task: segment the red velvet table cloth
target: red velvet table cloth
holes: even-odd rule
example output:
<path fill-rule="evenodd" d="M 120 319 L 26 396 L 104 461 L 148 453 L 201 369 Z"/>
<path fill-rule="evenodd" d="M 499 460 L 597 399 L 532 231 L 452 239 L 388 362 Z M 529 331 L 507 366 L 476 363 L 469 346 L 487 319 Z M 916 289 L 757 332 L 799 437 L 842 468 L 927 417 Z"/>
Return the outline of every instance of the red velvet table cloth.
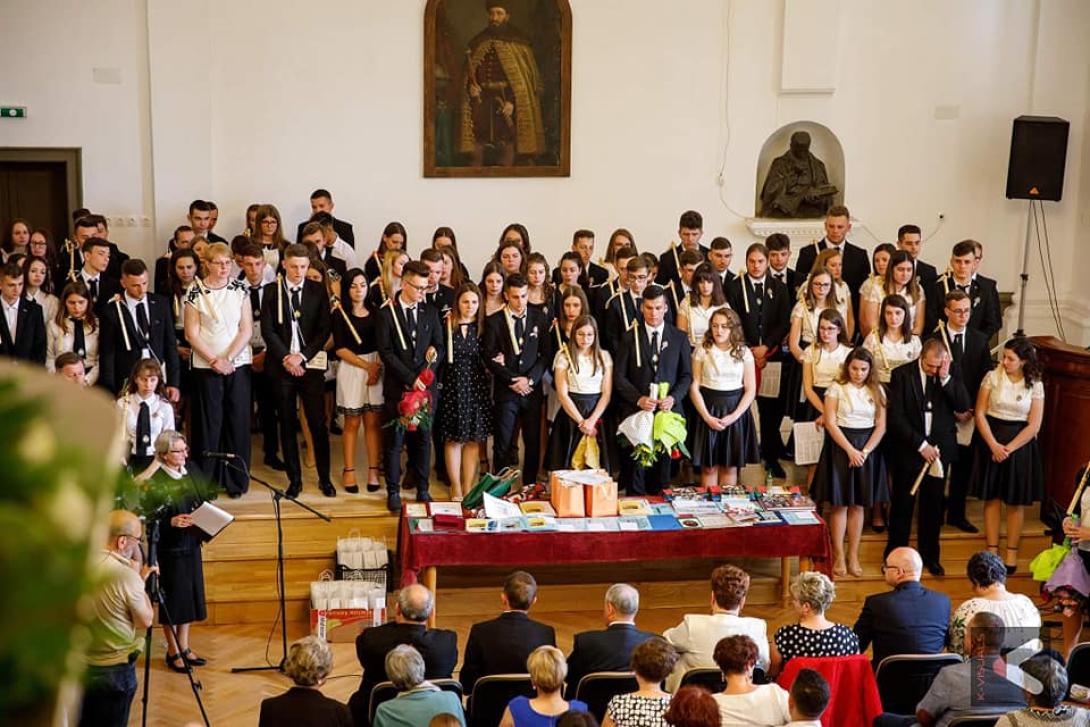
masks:
<path fill-rule="evenodd" d="M 398 550 L 402 587 L 416 582 L 421 569 L 434 566 L 520 566 L 736 557 L 772 558 L 805 557 L 813 559 L 815 568 L 831 576 L 830 547 L 827 525 L 823 521 L 815 525 L 771 525 L 710 529 L 689 529 L 662 531 L 606 532 L 468 533 L 464 531 L 443 531 L 421 534 L 410 533 L 407 517 L 402 517 L 399 525 Z"/>

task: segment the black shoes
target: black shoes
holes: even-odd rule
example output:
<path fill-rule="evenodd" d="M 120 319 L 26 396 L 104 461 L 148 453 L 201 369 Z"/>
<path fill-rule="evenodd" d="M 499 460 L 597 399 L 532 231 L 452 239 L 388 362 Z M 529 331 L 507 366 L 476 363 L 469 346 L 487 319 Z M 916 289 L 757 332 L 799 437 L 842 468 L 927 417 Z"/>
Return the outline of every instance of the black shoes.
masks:
<path fill-rule="evenodd" d="M 327 481 L 319 483 L 319 490 L 324 496 L 329 497 L 335 497 L 337 493 L 333 485 Z"/>
<path fill-rule="evenodd" d="M 207 664 L 207 660 L 204 658 L 195 656 L 191 650 L 192 649 L 186 649 L 183 653 L 191 665 L 198 666 L 204 666 Z"/>
<path fill-rule="evenodd" d="M 945 576 L 945 569 L 938 561 L 926 562 L 925 566 L 930 574 L 934 576 Z"/>
<path fill-rule="evenodd" d="M 277 471 L 285 471 L 286 467 L 283 461 L 275 455 L 267 456 L 263 459 L 265 466 Z"/>
<path fill-rule="evenodd" d="M 422 503 L 431 502 L 433 499 L 430 494 L 426 491 L 420 491 L 418 490 L 417 494 L 416 501 Z"/>
<path fill-rule="evenodd" d="M 965 518 L 958 519 L 954 519 L 948 520 L 948 524 L 963 532 L 968 533 L 975 534 L 979 533 L 979 529 Z"/>
<path fill-rule="evenodd" d="M 400 494 L 396 492 L 388 494 L 387 499 L 387 508 L 392 513 L 399 514 L 401 510 L 401 501 Z"/>
<path fill-rule="evenodd" d="M 297 497 L 301 493 L 302 489 L 302 482 L 292 482 L 286 490 L 286 495 L 289 497 Z"/>

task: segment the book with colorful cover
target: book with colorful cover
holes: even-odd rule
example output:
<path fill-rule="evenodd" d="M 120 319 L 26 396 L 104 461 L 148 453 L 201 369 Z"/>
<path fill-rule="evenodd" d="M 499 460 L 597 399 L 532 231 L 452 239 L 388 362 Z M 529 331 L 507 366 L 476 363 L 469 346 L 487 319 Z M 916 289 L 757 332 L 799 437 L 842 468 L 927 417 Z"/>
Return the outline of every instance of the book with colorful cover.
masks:
<path fill-rule="evenodd" d="M 731 527 L 735 525 L 731 519 L 722 513 L 716 514 L 700 515 L 698 518 L 702 527 L 708 529 L 713 529 Z"/>
<path fill-rule="evenodd" d="M 678 523 L 682 529 L 698 529 L 702 527 L 701 523 L 698 517 L 694 516 L 679 516 L 677 518 Z"/>
<path fill-rule="evenodd" d="M 643 531 L 653 529 L 647 515 L 622 515 L 617 518 L 619 531 Z"/>
<path fill-rule="evenodd" d="M 679 530 L 683 528 L 674 514 L 653 514 L 647 517 L 652 530 L 658 531 Z"/>
<path fill-rule="evenodd" d="M 759 526 L 762 525 L 781 525 L 785 522 L 777 511 L 759 509 L 754 512 L 757 518 L 752 524 Z"/>
<path fill-rule="evenodd" d="M 651 503 L 651 515 L 666 515 L 674 517 L 676 513 L 673 505 L 667 502 L 660 503 Z"/>
<path fill-rule="evenodd" d="M 803 495 L 794 495 L 775 494 L 771 495 L 764 495 L 760 500 L 760 504 L 763 509 L 770 510 L 789 511 L 787 510 L 799 511 L 816 510 L 816 505 L 812 499 Z"/>
<path fill-rule="evenodd" d="M 498 530 L 497 521 L 486 518 L 469 518 L 465 520 L 465 528 L 466 532 L 479 533 L 492 533 Z"/>
<path fill-rule="evenodd" d="M 821 523 L 814 511 L 802 510 L 780 510 L 779 513 L 784 522 L 790 525 L 815 525 Z"/>
<path fill-rule="evenodd" d="M 415 534 L 429 534 L 435 532 L 434 524 L 431 518 L 411 518 L 409 523 L 411 532 Z"/>

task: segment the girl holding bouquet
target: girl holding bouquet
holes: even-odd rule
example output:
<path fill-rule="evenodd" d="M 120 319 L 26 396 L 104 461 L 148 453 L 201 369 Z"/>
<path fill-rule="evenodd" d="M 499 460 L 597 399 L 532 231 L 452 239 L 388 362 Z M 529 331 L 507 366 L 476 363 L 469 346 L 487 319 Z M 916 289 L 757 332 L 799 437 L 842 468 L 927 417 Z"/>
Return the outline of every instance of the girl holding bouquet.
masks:
<path fill-rule="evenodd" d="M 825 440 L 814 483 L 814 501 L 831 505 L 830 529 L 834 559 L 833 574 L 839 576 L 846 575 L 861 576 L 863 571 L 859 561 L 859 547 L 863 523 L 864 508 L 889 500 L 889 485 L 885 466 L 878 446 L 885 432 L 885 396 L 869 351 L 859 346 L 849 353 L 838 378 L 828 387 L 824 399 Z M 844 549 L 845 533 L 847 537 L 847 566 Z"/>
<path fill-rule="evenodd" d="M 738 468 L 761 461 L 755 424 L 750 408 L 757 391 L 754 357 L 745 342 L 742 325 L 737 313 L 728 308 L 718 308 L 712 313 L 702 342 L 693 352 L 693 379 L 690 389 L 690 399 L 697 414 L 689 430 L 693 467 L 701 467 L 702 486 L 737 484 Z"/>
<path fill-rule="evenodd" d="M 583 314 L 572 323 L 570 343 L 556 353 L 553 365 L 556 389 L 563 412 L 557 415 L 549 441 L 545 462 L 547 471 L 572 468 L 572 458 L 584 436 L 594 437 L 598 446 L 600 467 L 610 472 L 616 463 L 611 452 L 613 438 L 606 432 L 601 420 L 610 402 L 613 376 L 613 363 L 610 354 L 600 347 L 597 324 L 591 316 Z"/>
<path fill-rule="evenodd" d="M 481 337 L 483 330 L 483 315 L 480 290 L 471 282 L 464 282 L 455 292 L 455 305 L 445 324 L 448 352 L 448 358 L 442 372 L 440 404 L 438 414 L 438 435 L 443 444 L 444 455 L 451 488 L 451 499 L 457 502 L 462 500 L 464 488 L 472 487 L 476 482 L 476 469 L 480 459 L 481 444 L 486 441 L 492 430 L 492 412 L 490 407 L 489 382 L 482 356 Z"/>

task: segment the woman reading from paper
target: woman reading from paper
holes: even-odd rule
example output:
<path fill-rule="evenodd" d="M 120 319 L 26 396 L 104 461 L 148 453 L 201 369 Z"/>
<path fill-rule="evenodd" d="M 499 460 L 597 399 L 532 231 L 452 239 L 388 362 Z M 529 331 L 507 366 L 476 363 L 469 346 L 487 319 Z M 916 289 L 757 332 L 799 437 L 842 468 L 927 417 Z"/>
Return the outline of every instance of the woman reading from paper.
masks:
<path fill-rule="evenodd" d="M 203 568 L 201 555 L 202 531 L 194 524 L 192 513 L 202 504 L 201 487 L 193 480 L 197 473 L 188 458 L 189 450 L 185 437 L 177 432 L 168 430 L 159 435 L 155 442 L 155 460 L 136 480 L 146 481 L 149 489 L 177 495 L 167 503 L 156 518 L 159 524 L 158 563 L 160 567 L 160 583 L 166 610 L 160 609 L 158 617 L 167 642 L 166 665 L 173 671 L 185 673 L 182 653 L 191 665 L 203 666 L 207 660 L 196 655 L 190 648 L 190 623 L 206 620 Z M 170 624 L 175 626 L 178 636 L 175 640 Z"/>

